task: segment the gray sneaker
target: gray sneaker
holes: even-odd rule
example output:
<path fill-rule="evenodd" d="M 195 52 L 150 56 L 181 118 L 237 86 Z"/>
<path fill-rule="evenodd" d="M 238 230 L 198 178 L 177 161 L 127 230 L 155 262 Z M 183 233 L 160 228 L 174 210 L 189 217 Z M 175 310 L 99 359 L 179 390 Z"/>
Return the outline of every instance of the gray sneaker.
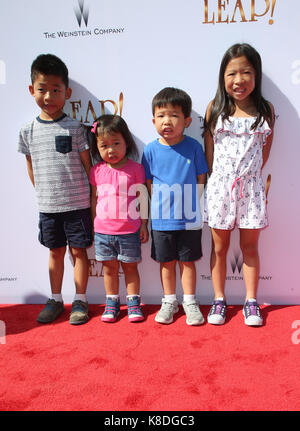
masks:
<path fill-rule="evenodd" d="M 178 304 L 177 300 L 172 303 L 173 302 L 168 302 L 167 300 L 163 298 L 162 301 L 162 305 L 159 311 L 156 315 L 155 317 L 155 321 L 159 323 L 168 324 L 173 322 L 173 315 L 179 311 Z"/>
<path fill-rule="evenodd" d="M 49 323 L 55 320 L 64 310 L 64 305 L 62 302 L 56 301 L 53 299 L 48 299 L 48 300 L 45 307 L 44 308 L 39 314 L 36 320 L 40 323 Z"/>
<path fill-rule="evenodd" d="M 72 308 L 70 316 L 69 323 L 73 325 L 79 325 L 85 323 L 89 320 L 88 311 L 88 303 L 80 300 L 75 300 L 72 304 Z"/>
<path fill-rule="evenodd" d="M 188 303 L 183 302 L 182 305 L 186 315 L 186 323 L 189 325 L 200 325 L 204 323 L 204 318 L 200 310 L 199 306 L 196 302 Z"/>

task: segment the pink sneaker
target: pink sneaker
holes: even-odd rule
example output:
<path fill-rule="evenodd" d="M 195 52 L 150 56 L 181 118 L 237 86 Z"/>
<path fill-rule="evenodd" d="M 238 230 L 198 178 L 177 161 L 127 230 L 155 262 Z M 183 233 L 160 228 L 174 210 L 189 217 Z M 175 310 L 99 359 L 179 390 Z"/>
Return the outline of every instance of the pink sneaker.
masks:
<path fill-rule="evenodd" d="M 108 297 L 106 300 L 106 304 L 105 309 L 100 319 L 104 322 L 112 323 L 116 321 L 118 316 L 120 312 L 120 302 L 118 298 L 118 300 Z"/>
<path fill-rule="evenodd" d="M 140 301 L 140 297 L 138 296 L 131 296 L 127 298 L 128 318 L 130 322 L 135 322 L 144 320 L 144 317 L 141 308 Z"/>

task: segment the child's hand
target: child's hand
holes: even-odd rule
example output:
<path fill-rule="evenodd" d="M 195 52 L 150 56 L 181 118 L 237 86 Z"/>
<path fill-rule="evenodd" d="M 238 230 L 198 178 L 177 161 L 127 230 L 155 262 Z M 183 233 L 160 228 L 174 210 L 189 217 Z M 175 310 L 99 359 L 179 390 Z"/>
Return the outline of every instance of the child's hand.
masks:
<path fill-rule="evenodd" d="M 148 241 L 149 237 L 148 229 L 147 228 L 147 224 L 142 223 L 140 229 L 140 237 L 141 243 L 146 243 Z"/>

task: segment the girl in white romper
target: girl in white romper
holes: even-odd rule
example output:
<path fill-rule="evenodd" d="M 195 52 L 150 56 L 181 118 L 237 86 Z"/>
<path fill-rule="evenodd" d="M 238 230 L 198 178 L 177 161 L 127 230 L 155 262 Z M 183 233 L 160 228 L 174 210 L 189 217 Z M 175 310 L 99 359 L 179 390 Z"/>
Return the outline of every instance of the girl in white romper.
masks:
<path fill-rule="evenodd" d="M 261 171 L 268 158 L 273 136 L 274 113 L 273 106 L 261 96 L 261 81 L 262 73 L 260 56 L 254 48 L 247 44 L 236 44 L 227 50 L 222 60 L 219 75 L 219 84 L 216 96 L 207 107 L 204 129 L 205 150 L 210 174 L 207 185 L 205 218 L 211 228 L 212 236 L 211 269 L 215 297 L 208 316 L 208 322 L 214 324 L 224 324 L 226 315 L 225 281 L 226 277 L 226 259 L 232 229 L 236 226 L 240 229 L 240 245 L 243 256 L 243 272 L 246 288 L 246 295 L 243 311 L 246 324 L 251 326 L 262 325 L 263 321 L 256 299 L 259 271 L 258 240 L 260 229 L 268 225 L 266 209 L 266 197 L 261 175 Z"/>

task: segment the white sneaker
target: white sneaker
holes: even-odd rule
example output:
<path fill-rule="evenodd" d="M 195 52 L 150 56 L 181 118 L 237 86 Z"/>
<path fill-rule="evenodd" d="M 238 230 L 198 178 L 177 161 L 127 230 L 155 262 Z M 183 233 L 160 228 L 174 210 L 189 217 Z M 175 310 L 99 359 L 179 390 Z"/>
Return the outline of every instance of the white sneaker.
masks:
<path fill-rule="evenodd" d="M 184 310 L 186 314 L 186 323 L 189 325 L 200 325 L 204 323 L 204 318 L 200 310 L 199 305 L 195 302 L 188 303 L 184 302 L 182 304 Z"/>
<path fill-rule="evenodd" d="M 155 321 L 159 323 L 168 324 L 173 322 L 173 318 L 174 314 L 178 312 L 179 310 L 177 301 L 171 302 L 167 301 L 164 297 L 162 300 L 162 305 L 158 313 L 157 313 L 155 317 Z"/>
<path fill-rule="evenodd" d="M 251 326 L 261 326 L 263 323 L 263 319 L 260 312 L 260 309 L 256 301 L 248 301 L 244 304 L 243 309 L 243 314 L 245 318 L 244 322 L 245 322 L 246 325 Z"/>
<path fill-rule="evenodd" d="M 225 323 L 226 313 L 226 303 L 224 299 L 215 299 L 210 309 L 207 319 L 208 323 L 217 325 L 221 325 Z"/>

